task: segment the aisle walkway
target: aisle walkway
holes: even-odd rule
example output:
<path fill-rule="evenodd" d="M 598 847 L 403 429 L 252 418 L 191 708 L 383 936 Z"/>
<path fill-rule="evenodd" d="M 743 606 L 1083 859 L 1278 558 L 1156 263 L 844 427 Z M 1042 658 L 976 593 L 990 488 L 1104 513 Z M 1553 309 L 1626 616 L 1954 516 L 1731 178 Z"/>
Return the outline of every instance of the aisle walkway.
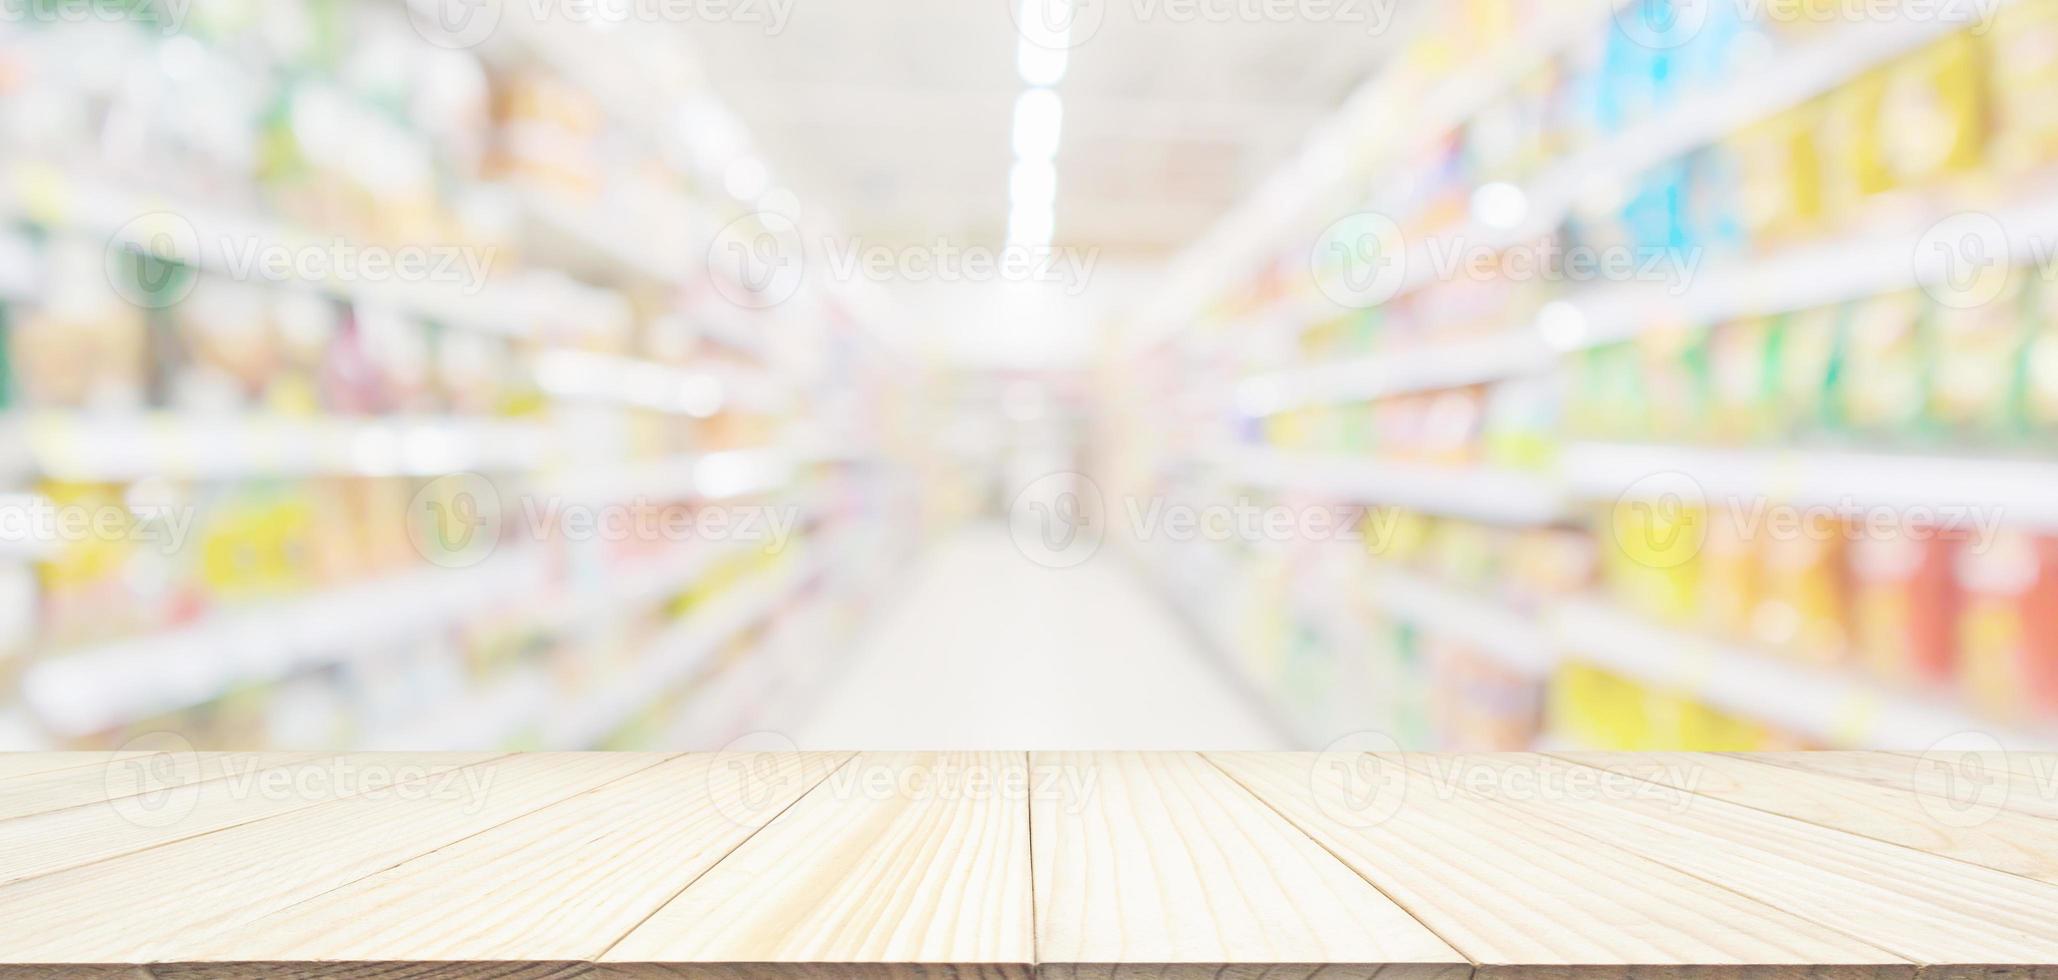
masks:
<path fill-rule="evenodd" d="M 792 734 L 802 747 L 864 749 L 1279 749 L 1291 747 L 1203 653 L 1127 562 L 1110 550 L 1079 568 L 1059 571 L 1038 567 L 1018 554 L 1004 529 L 982 525 L 934 547 L 909 574 L 901 599 L 887 604 L 844 675 Z"/>

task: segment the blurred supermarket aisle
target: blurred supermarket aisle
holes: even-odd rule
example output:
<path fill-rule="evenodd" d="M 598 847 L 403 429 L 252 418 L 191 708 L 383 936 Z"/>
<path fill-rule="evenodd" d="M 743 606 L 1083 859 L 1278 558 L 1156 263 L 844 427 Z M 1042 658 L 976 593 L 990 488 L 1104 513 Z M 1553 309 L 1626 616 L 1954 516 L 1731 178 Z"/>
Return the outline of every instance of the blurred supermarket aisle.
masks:
<path fill-rule="evenodd" d="M 974 524 L 931 550 L 920 565 L 908 571 L 900 598 L 888 601 L 851 667 L 821 706 L 789 730 L 802 747 L 866 749 L 962 748 L 1135 749 L 1201 748 L 1275 750 L 1290 746 L 1215 666 L 1176 620 L 1120 561 L 1108 555 L 1075 569 L 1050 570 L 1023 559 L 1001 527 Z"/>

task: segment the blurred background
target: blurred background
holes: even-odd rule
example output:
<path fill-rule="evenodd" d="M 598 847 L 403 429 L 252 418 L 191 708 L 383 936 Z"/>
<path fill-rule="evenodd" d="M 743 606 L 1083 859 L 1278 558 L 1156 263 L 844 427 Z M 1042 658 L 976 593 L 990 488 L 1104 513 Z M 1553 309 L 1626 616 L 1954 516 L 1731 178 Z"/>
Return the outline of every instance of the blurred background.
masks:
<path fill-rule="evenodd" d="M 112 748 L 168 733 L 203 748 L 716 748 L 742 740 L 816 748 L 1551 748 L 2048 747 L 2058 744 L 2058 0 L 3 0 L 0 31 L 0 748 Z"/>

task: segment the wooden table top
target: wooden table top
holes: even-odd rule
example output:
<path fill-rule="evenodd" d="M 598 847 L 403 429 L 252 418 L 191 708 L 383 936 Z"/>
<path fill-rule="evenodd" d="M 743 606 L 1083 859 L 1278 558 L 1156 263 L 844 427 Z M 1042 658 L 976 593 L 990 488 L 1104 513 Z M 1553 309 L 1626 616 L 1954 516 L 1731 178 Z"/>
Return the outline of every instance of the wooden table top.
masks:
<path fill-rule="evenodd" d="M 1448 755 L 1128 753 L 736 754 L 0 754 L 0 977 L 708 978 L 1279 978 L 1654 977 L 2058 977 L 2058 755 Z"/>

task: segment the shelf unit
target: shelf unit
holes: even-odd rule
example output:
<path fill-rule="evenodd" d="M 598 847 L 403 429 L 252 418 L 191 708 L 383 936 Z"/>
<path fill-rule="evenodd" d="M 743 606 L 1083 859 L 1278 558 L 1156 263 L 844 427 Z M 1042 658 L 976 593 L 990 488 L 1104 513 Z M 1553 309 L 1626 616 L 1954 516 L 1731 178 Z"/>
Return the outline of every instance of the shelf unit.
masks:
<path fill-rule="evenodd" d="M 2023 266 L 2043 263 L 2058 229 L 2058 200 L 2047 177 L 1882 197 L 1867 216 L 1823 238 L 1703 263 L 1687 283 L 1625 283 L 1572 289 L 1541 307 L 1512 308 L 1450 336 L 1419 333 L 1370 352 L 1319 359 L 1297 353 L 1309 330 L 1361 313 L 1320 295 L 1314 275 L 1284 272 L 1330 221 L 1356 210 L 1405 217 L 1419 190 L 1400 162 L 1482 116 L 1546 59 L 1610 29 L 1607 4 L 1528 31 L 1509 47 L 1536 55 L 1419 96 L 1403 70 L 1369 82 L 1305 153 L 1180 260 L 1162 299 L 1141 312 L 1110 376 L 1174 378 L 1130 400 L 1153 434 L 1136 446 L 1172 445 L 1127 468 L 1143 494 L 1196 483 L 1209 490 L 1268 489 L 1286 504 L 1323 500 L 1400 508 L 1475 525 L 1582 529 L 1603 506 L 1689 487 L 1710 502 L 1745 496 L 1843 512 L 1888 508 L 2048 534 L 2058 526 L 2058 463 L 2026 452 L 1952 455 L 1816 445 L 1696 446 L 1565 441 L 1534 471 L 1275 446 L 1256 433 L 1284 415 L 1526 379 L 1555 384 L 1570 355 L 1655 332 L 1702 328 L 1938 285 L 1945 270 L 1919 257 L 1943 220 L 1977 210 L 2007 235 L 1993 259 Z M 2052 727 L 1982 716 L 1944 696 L 1905 692 L 1847 666 L 1798 665 L 1768 652 L 1657 627 L 1590 597 L 1510 602 L 1447 585 L 1414 568 L 1373 562 L 1366 597 L 1384 618 L 1455 638 L 1515 674 L 1545 678 L 1568 656 L 1825 744 L 1911 748 L 1966 730 L 1997 732 L 2012 748 L 2058 745 Z M 1431 283 L 1430 252 L 1463 244 L 1497 252 L 1550 236 L 1600 191 L 1616 191 L 1646 171 L 1809 102 L 1978 22 L 1971 10 L 1908 4 L 1743 53 L 1728 81 L 1677 95 L 1662 109 L 1512 179 L 1525 205 L 1512 226 L 1462 216 L 1443 229 L 1412 234 L 1396 297 Z M 1343 153 L 1356 135 L 1376 132 L 1392 152 Z M 1184 391 L 1178 383 L 1219 386 L 1227 375 L 1229 396 Z"/>

